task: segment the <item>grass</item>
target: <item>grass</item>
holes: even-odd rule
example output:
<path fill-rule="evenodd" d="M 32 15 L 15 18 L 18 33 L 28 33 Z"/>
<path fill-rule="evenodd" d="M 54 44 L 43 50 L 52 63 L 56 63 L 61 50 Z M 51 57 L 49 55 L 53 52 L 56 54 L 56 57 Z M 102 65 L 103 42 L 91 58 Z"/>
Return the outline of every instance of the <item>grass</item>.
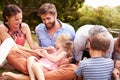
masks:
<path fill-rule="evenodd" d="M 36 35 L 37 34 L 32 34 L 33 42 L 34 40 L 35 45 L 38 45 L 37 41 L 38 42 Z M 29 48 L 29 46 L 27 42 L 25 43 L 25 47 Z"/>

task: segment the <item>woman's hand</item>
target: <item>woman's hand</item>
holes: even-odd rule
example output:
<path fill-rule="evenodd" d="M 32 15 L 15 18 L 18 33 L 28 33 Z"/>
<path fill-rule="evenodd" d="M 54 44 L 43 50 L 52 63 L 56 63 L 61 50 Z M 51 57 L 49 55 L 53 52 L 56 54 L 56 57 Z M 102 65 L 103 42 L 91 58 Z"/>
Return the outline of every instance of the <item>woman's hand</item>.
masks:
<path fill-rule="evenodd" d="M 35 53 L 39 55 L 40 56 L 45 56 L 42 54 L 42 50 L 44 49 L 35 49 Z"/>

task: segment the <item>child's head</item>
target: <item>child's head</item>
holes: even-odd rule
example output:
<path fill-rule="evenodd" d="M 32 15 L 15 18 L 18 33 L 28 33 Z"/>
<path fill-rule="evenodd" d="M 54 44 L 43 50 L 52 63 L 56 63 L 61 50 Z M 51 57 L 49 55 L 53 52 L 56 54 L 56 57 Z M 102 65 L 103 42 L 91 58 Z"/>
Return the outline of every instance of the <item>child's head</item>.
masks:
<path fill-rule="evenodd" d="M 100 33 L 98 34 L 97 34 L 91 37 L 90 40 L 90 47 L 92 50 L 96 50 L 104 52 L 108 51 L 110 45 L 110 41 L 108 37 L 105 33 Z"/>
<path fill-rule="evenodd" d="M 65 50 L 66 52 L 71 53 L 73 49 L 73 43 L 71 38 L 69 34 L 65 33 L 63 34 L 59 34 L 56 39 L 55 46 L 56 44 L 56 48 L 61 48 Z"/>
<path fill-rule="evenodd" d="M 114 60 L 114 67 L 118 69 L 119 71 L 120 69 L 120 60 Z"/>

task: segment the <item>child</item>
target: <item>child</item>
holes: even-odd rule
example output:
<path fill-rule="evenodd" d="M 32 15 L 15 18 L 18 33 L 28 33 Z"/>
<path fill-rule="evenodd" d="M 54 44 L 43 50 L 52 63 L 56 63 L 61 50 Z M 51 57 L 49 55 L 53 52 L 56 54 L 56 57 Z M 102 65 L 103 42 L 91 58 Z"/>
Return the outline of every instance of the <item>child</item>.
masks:
<path fill-rule="evenodd" d="M 65 59 L 70 57 L 71 55 L 71 53 L 73 49 L 73 45 L 72 40 L 68 34 L 62 34 L 58 35 L 55 43 L 56 47 L 56 50 L 55 48 L 51 48 L 53 53 L 48 53 L 45 49 L 41 50 L 41 55 L 42 53 L 43 58 L 42 58 L 39 60 L 38 60 L 34 57 L 29 57 L 28 60 L 27 65 L 28 63 L 28 69 L 30 77 L 31 80 L 36 80 L 35 78 L 36 76 L 37 80 L 45 80 L 44 75 L 43 73 L 49 71 L 56 69 L 57 69 L 61 61 Z"/>
<path fill-rule="evenodd" d="M 120 60 L 114 60 L 114 67 L 115 67 L 113 71 L 113 76 L 114 80 L 120 80 Z"/>
<path fill-rule="evenodd" d="M 77 69 L 76 68 L 75 73 L 78 77 L 79 75 L 79 77 L 81 80 L 83 76 L 83 80 L 109 80 L 111 79 L 112 71 L 114 67 L 114 63 L 112 59 L 108 58 L 104 58 L 103 56 L 106 52 L 107 51 L 108 51 L 110 45 L 110 41 L 108 37 L 104 33 L 101 33 L 97 34 L 90 38 L 89 45 L 90 52 L 91 58 L 90 58 L 86 60 L 80 61 L 80 62 Z"/>

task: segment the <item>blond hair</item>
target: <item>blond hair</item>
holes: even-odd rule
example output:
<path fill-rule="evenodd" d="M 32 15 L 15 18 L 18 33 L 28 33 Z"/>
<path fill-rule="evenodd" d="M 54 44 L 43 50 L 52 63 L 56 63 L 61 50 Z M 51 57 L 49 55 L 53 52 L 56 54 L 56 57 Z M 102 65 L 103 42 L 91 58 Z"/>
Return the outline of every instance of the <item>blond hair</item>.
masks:
<path fill-rule="evenodd" d="M 73 49 L 73 42 L 69 34 L 65 33 L 58 35 L 57 37 L 61 43 L 64 49 L 64 52 L 65 50 L 68 54 L 67 57 L 71 57 Z"/>

